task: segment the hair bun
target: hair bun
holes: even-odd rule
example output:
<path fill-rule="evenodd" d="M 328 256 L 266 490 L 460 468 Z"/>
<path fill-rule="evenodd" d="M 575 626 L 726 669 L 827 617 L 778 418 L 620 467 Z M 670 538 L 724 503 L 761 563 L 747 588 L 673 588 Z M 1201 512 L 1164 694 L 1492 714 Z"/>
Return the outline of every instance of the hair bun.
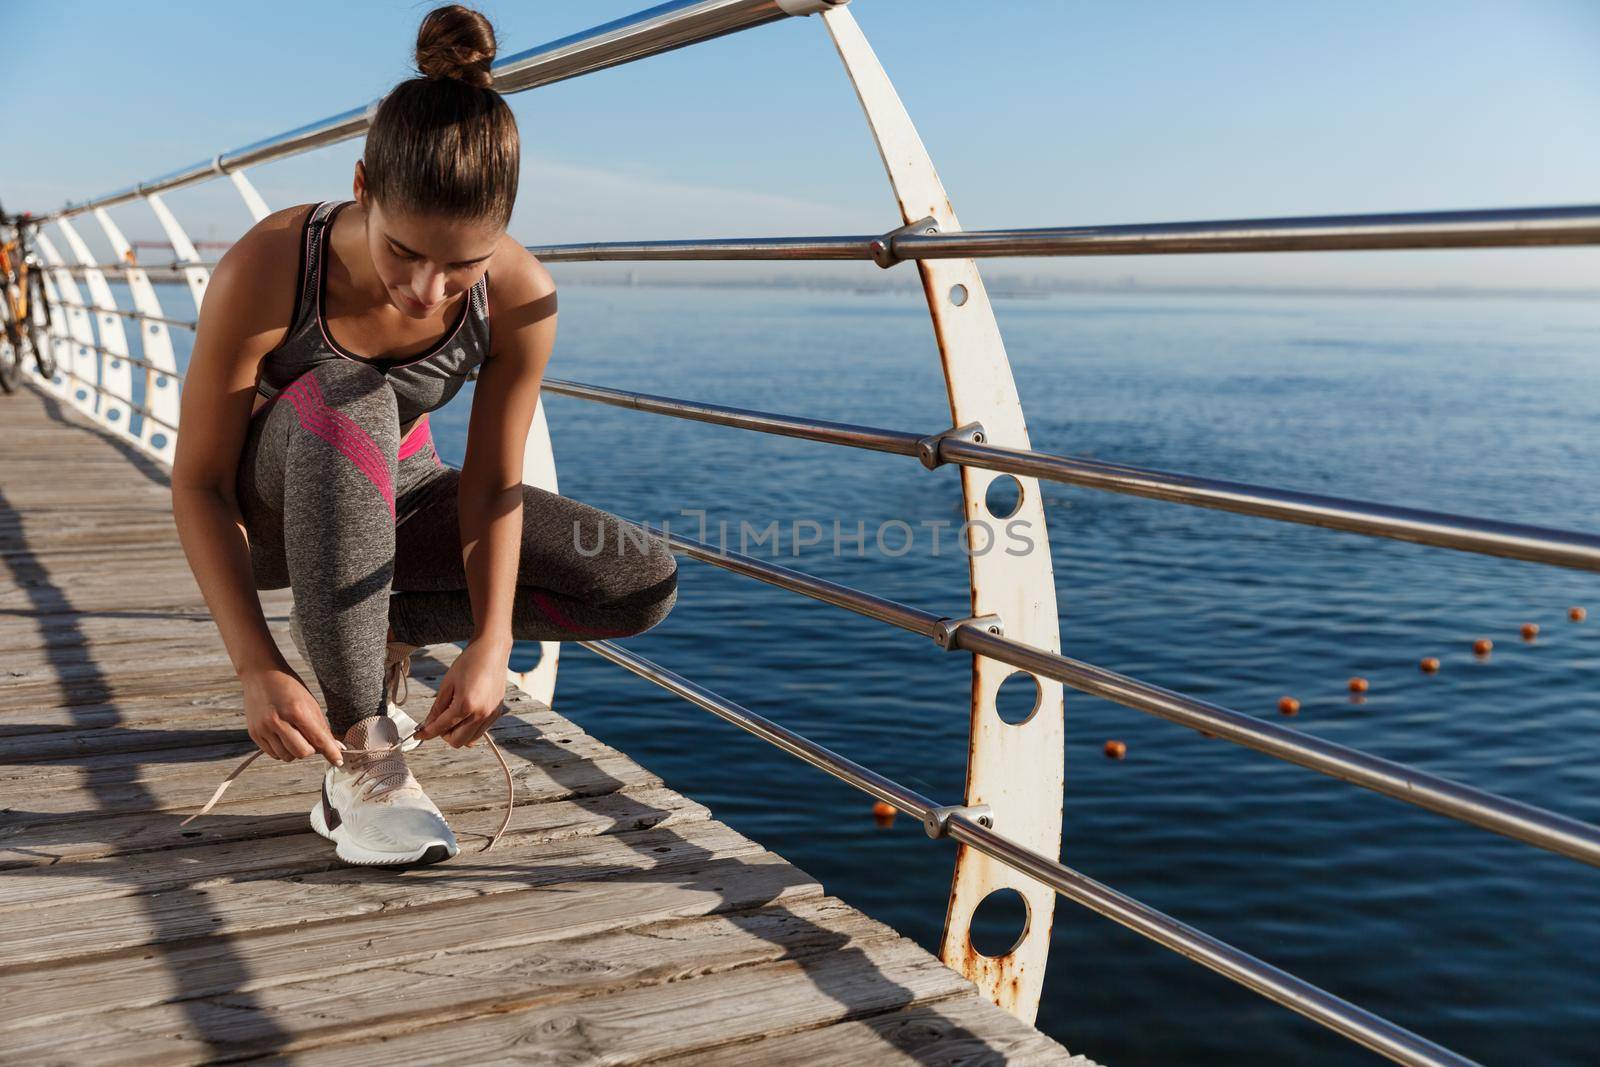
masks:
<path fill-rule="evenodd" d="M 493 78 L 490 69 L 497 51 L 497 44 L 492 24 L 481 13 L 459 4 L 451 4 L 431 10 L 423 20 L 419 29 L 416 48 L 416 64 L 422 75 L 430 79 L 455 79 L 480 88 L 492 88 Z"/>

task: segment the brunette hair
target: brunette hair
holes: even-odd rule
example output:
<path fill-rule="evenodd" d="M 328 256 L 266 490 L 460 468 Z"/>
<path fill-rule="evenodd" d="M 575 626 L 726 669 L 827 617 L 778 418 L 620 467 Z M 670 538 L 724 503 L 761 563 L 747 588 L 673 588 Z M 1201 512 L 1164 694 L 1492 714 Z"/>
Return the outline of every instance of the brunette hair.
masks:
<path fill-rule="evenodd" d="M 514 116 L 502 96 L 492 88 L 491 66 L 497 50 L 493 26 L 483 14 L 457 3 L 435 8 L 424 17 L 418 32 L 415 57 L 420 76 L 399 83 L 384 97 L 370 125 L 363 155 L 367 191 L 390 213 L 443 215 L 451 219 L 488 220 L 503 229 L 509 224 L 519 179 L 520 140 Z"/>

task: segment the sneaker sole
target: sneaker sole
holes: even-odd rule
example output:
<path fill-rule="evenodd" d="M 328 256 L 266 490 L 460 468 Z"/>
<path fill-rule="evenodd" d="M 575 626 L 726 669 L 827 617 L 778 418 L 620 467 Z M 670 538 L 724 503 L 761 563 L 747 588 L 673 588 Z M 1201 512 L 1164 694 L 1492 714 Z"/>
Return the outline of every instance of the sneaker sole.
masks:
<path fill-rule="evenodd" d="M 413 851 L 404 853 L 374 851 L 349 841 L 347 833 L 340 827 L 331 831 L 327 829 L 320 801 L 310 810 L 310 822 L 314 832 L 335 843 L 335 855 L 343 862 L 353 865 L 422 865 L 442 862 L 458 854 L 459 848 L 435 839 Z"/>

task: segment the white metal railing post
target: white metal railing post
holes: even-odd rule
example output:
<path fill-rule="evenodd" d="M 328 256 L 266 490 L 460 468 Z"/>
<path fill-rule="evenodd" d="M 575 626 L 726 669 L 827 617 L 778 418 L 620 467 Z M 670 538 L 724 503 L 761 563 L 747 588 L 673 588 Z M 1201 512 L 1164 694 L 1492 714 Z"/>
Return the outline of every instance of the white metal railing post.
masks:
<path fill-rule="evenodd" d="M 523 467 L 523 483 L 558 494 L 556 466 L 546 414 L 546 405 L 541 397 L 537 403 L 525 444 Z M 512 679 L 519 688 L 547 704 L 553 704 L 554 693 L 561 643 L 556 641 L 541 641 L 541 658 L 534 667 L 524 672 L 512 672 Z"/>
<path fill-rule="evenodd" d="M 70 272 L 65 269 L 65 261 L 48 235 L 41 230 L 36 236 L 38 246 L 46 262 L 53 269 L 56 292 L 56 307 L 61 313 L 55 320 L 62 322 L 62 331 L 68 343 L 66 358 L 61 360 L 59 351 L 57 365 L 70 371 L 64 384 L 66 400 L 99 422 L 98 409 L 99 364 L 93 330 L 86 305 Z"/>
<path fill-rule="evenodd" d="M 209 273 L 205 268 L 197 265 L 201 259 L 184 229 L 157 193 L 152 193 L 144 197 L 156 216 L 174 249 L 176 260 L 185 264 L 184 273 L 197 313 L 202 305 L 205 288 L 209 280 Z"/>
<path fill-rule="evenodd" d="M 176 445 L 175 435 L 168 427 L 179 424 L 180 396 L 174 350 L 169 329 L 165 322 L 135 319 L 144 366 L 144 406 L 155 418 L 142 418 L 138 437 L 144 449 L 170 465 L 173 459 Z M 166 318 L 156 292 L 145 271 L 136 265 L 131 245 L 104 208 L 96 208 L 93 212 L 118 258 L 131 265 L 125 275 L 137 312 L 159 318 Z"/>
<path fill-rule="evenodd" d="M 96 265 L 96 259 L 69 219 L 64 218 L 56 220 L 75 259 L 83 267 L 84 281 L 90 295 L 100 350 L 92 355 L 99 367 L 100 401 L 96 415 L 104 426 L 121 436 L 131 433 L 132 369 L 126 357 L 130 354 L 122 317 L 116 314 L 117 306 L 103 273 Z"/>
<path fill-rule="evenodd" d="M 995 827 L 1033 851 L 1049 857 L 1060 856 L 1064 781 L 1063 685 L 1058 681 L 974 655 L 965 804 L 992 808 Z M 1056 893 L 1051 886 L 962 843 L 958 847 L 940 959 L 973 980 L 998 1005 L 1030 1024 L 1036 1019 L 1048 958 Z M 964 466 L 960 470 L 968 551 L 972 617 L 994 616 L 1007 635 L 1053 653 L 1061 648 L 1054 579 L 1042 500 L 1036 480 Z M 985 440 L 1013 448 L 1029 449 L 1027 429 L 1000 332 L 974 260 L 917 261 L 943 366 L 954 428 L 981 423 Z M 847 6 L 823 9 L 821 15 L 851 79 L 884 163 L 905 224 L 930 219 L 940 233 L 961 229 L 930 158 L 905 107 Z M 1009 887 L 1026 901 L 1027 916 L 1014 944 L 998 957 L 980 953 L 971 941 L 972 914 L 990 896 Z M 1032 712 L 1018 723 L 1003 721 L 997 710 L 998 689 L 1013 676 L 1032 684 Z M 1004 514 L 994 514 L 987 505 L 991 484 L 1010 478 L 1017 503 Z M 1017 523 L 1032 543 L 1014 554 L 1001 540 L 1012 535 Z"/>
<path fill-rule="evenodd" d="M 258 222 L 270 214 L 270 210 L 264 200 L 247 177 L 244 171 L 240 169 L 229 172 L 229 177 L 254 219 Z"/>

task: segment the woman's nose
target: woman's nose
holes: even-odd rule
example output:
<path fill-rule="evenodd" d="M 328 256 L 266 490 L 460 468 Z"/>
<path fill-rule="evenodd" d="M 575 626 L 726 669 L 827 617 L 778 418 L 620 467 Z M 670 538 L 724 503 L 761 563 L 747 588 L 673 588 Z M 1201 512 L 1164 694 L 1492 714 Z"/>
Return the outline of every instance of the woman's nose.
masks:
<path fill-rule="evenodd" d="M 413 278 L 413 291 L 417 300 L 430 307 L 438 303 L 444 298 L 445 278 L 444 274 L 440 272 L 420 272 Z"/>

